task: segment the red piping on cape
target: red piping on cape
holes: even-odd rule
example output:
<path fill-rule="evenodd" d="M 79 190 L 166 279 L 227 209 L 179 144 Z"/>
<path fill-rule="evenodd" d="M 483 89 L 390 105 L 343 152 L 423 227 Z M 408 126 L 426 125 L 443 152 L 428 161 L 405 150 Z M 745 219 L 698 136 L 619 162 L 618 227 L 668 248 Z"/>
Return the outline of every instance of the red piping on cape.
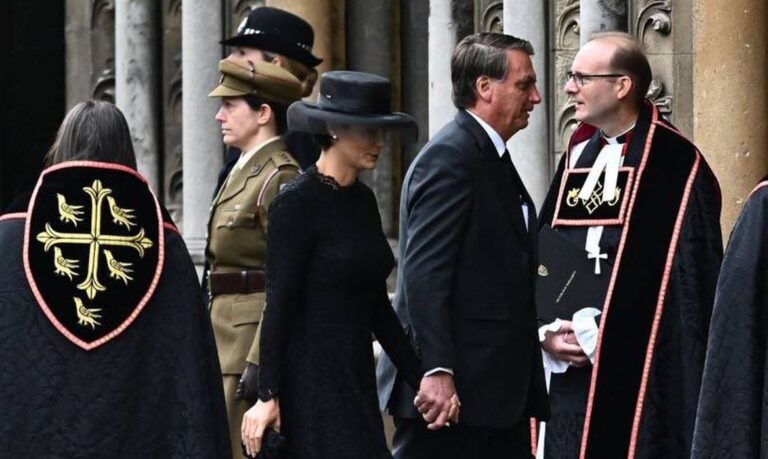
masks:
<path fill-rule="evenodd" d="M 15 219 L 25 219 L 27 215 L 27 213 L 23 212 L 19 212 L 15 213 L 10 213 L 0 216 L 0 221 L 10 220 Z"/>
<path fill-rule="evenodd" d="M 701 156 L 697 150 L 696 157 L 687 181 L 685 189 L 678 213 L 673 232 L 671 243 L 669 247 L 662 280 L 657 301 L 655 314 L 647 350 L 635 412 L 628 454 L 628 459 L 634 459 L 645 397 L 651 365 L 653 361 L 656 339 L 659 325 L 663 311 L 668 284 L 684 217 L 686 212 L 692 186 L 698 170 Z M 671 131 L 680 134 L 676 130 L 668 129 Z"/>
<path fill-rule="evenodd" d="M 174 224 L 167 222 L 163 222 L 163 226 L 164 228 L 172 231 L 181 236 L 181 232 L 180 231 Z"/>
<path fill-rule="evenodd" d="M 752 195 L 761 189 L 767 186 L 768 186 L 768 181 L 764 181 L 755 186 L 755 188 L 749 194 L 747 199 L 751 198 Z M 0 219 L 2 219 L 1 216 Z"/>
<path fill-rule="evenodd" d="M 56 318 L 44 300 L 36 284 L 31 272 L 28 255 L 30 236 L 31 219 L 27 219 L 25 226 L 23 253 L 24 270 L 30 287 L 39 305 L 47 317 L 58 331 L 75 344 L 85 350 L 91 350 L 113 339 L 125 330 L 135 319 L 142 310 L 153 294 L 159 281 L 164 262 L 164 247 L 163 216 L 157 199 L 153 191 L 148 188 L 154 202 L 158 221 L 158 261 L 156 270 L 149 288 L 129 317 L 112 332 L 92 342 L 86 342 L 76 337 L 63 326 Z M 62 169 L 74 167 L 89 167 L 123 171 L 132 174 L 146 184 L 148 180 L 136 171 L 128 167 L 112 163 L 107 163 L 92 161 L 72 161 L 61 163 L 48 168 L 41 173 L 31 198 L 27 213 L 30 215 L 43 179 L 48 173 Z"/>
<path fill-rule="evenodd" d="M 531 454 L 535 457 L 537 454 L 537 446 L 538 442 L 537 431 L 537 419 L 532 417 L 530 420 L 531 442 Z"/>
<path fill-rule="evenodd" d="M 631 223 L 632 213 L 647 162 L 658 119 L 658 111 L 654 106 L 652 113 L 652 117 L 644 148 L 643 155 L 638 170 L 637 178 L 633 190 L 616 256 L 616 260 L 613 269 L 602 311 L 595 357 L 591 378 L 580 452 L 580 459 L 586 459 L 587 440 L 589 435 L 589 429 L 594 399 L 595 385 L 599 368 L 603 332 L 608 315 L 617 276 L 620 268 L 627 235 Z"/>

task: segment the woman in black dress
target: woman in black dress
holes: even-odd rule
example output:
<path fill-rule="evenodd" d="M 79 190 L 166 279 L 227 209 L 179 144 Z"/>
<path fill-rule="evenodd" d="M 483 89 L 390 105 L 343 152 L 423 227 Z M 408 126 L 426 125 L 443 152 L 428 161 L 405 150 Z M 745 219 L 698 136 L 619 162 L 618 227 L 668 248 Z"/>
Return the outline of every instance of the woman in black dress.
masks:
<path fill-rule="evenodd" d="M 395 262 L 383 231 L 374 192 L 357 178 L 361 171 L 374 169 L 383 144 L 384 129 L 416 127 L 410 115 L 390 112 L 390 84 L 385 78 L 363 73 L 343 71 L 323 74 L 317 103 L 296 102 L 288 110 L 289 129 L 316 134 L 323 151 L 318 162 L 286 186 L 275 199 L 269 212 L 270 230 L 268 234 L 267 302 L 262 327 L 259 402 L 246 413 L 241 431 L 248 453 L 258 452 L 264 427 L 270 425 L 284 435 L 290 458 L 391 458 L 386 444 L 377 398 L 371 339 L 372 332 L 416 389 L 422 375 L 420 364 L 387 298 L 386 279 Z"/>

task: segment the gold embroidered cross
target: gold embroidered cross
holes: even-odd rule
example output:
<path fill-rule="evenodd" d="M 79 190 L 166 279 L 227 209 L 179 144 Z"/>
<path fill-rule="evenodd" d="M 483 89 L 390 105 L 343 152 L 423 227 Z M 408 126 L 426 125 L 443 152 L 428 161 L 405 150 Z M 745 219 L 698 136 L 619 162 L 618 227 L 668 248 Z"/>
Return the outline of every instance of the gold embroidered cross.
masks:
<path fill-rule="evenodd" d="M 153 246 L 153 242 L 145 236 L 144 228 L 140 228 L 136 235 L 126 236 L 111 235 L 102 233 L 102 206 L 105 198 L 113 191 L 108 188 L 104 188 L 100 180 L 95 180 L 91 186 L 82 188 L 90 196 L 91 208 L 91 218 L 90 233 L 74 233 L 58 232 L 51 227 L 50 223 L 46 223 L 46 230 L 37 234 L 36 239 L 42 243 L 46 252 L 53 246 L 71 244 L 89 245 L 88 268 L 85 280 L 78 284 L 77 288 L 86 292 L 88 298 L 93 299 L 98 292 L 107 290 L 98 278 L 99 260 L 102 250 L 105 254 L 110 276 L 121 279 L 127 284 L 127 279 L 133 279 L 126 274 L 132 271 L 126 267 L 132 264 L 117 262 L 105 247 L 129 247 L 137 251 L 140 257 L 144 256 L 145 250 Z M 113 197 L 109 197 L 108 202 L 109 210 L 115 224 L 122 225 L 129 229 L 136 224 L 132 222 L 133 216 L 133 210 L 118 207 Z M 55 257 L 54 263 L 59 271 L 60 257 Z M 72 269 L 72 261 L 76 265 L 77 261 L 64 259 Z M 78 274 L 71 271 L 62 273 L 71 278 L 72 274 Z M 59 214 L 63 211 L 59 205 Z"/>

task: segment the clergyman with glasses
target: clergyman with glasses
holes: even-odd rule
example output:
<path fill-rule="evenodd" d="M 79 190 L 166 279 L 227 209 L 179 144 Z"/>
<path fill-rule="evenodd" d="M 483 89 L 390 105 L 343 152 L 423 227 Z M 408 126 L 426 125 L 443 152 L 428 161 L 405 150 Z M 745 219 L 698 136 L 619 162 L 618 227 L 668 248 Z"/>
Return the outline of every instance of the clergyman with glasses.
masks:
<path fill-rule="evenodd" d="M 552 414 L 539 439 L 538 456 L 549 458 L 602 457 L 689 457 L 716 280 L 723 255 L 720 225 L 721 195 L 717 181 L 699 150 L 660 114 L 658 108 L 645 98 L 652 79 L 651 67 L 639 44 L 626 33 L 596 34 L 575 56 L 564 89 L 571 99 L 579 124 L 571 138 L 542 209 L 540 221 L 537 308 Z"/>

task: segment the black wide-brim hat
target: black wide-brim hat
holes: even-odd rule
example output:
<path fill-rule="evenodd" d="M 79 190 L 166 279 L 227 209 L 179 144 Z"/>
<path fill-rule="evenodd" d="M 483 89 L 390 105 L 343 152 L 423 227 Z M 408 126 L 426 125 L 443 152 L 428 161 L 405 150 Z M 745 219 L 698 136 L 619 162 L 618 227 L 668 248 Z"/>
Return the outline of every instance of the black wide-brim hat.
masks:
<path fill-rule="evenodd" d="M 240 46 L 256 48 L 264 51 L 277 53 L 300 62 L 312 69 L 324 61 L 313 55 L 314 33 L 310 24 L 300 17 L 286 11 L 271 7 L 260 7 L 252 10 L 239 26 L 236 35 L 221 41 L 221 44 L 232 46 Z"/>
<path fill-rule="evenodd" d="M 318 99 L 316 103 L 297 101 L 289 107 L 287 115 L 289 129 L 306 133 L 328 135 L 327 125 L 332 124 L 379 127 L 385 129 L 406 129 L 413 134 L 417 133 L 417 124 L 413 117 L 403 112 L 391 112 L 391 86 L 389 80 L 380 76 L 367 73 L 350 71 L 331 71 L 321 75 L 320 79 Z"/>

